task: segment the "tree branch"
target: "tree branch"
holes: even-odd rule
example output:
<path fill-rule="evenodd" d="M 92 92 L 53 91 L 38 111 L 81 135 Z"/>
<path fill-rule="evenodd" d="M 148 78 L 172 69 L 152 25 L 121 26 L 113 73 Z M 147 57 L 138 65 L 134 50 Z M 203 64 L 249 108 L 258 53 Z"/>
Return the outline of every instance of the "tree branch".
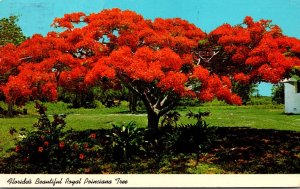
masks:
<path fill-rule="evenodd" d="M 141 97 L 143 94 L 136 88 L 128 82 L 126 82 L 122 81 L 122 83 L 132 91 L 132 92 Z"/>
<path fill-rule="evenodd" d="M 26 57 L 18 59 L 19 61 L 26 60 L 34 57 L 30 56 L 27 56 L 29 57 Z"/>
<path fill-rule="evenodd" d="M 174 101 L 171 101 L 169 105 L 167 105 L 162 109 L 160 110 L 159 115 L 160 116 L 164 115 L 165 114 L 169 111 L 173 109 L 175 106 L 176 108 L 177 102 L 177 100 L 172 100 Z"/>
<path fill-rule="evenodd" d="M 212 56 L 208 59 L 208 62 L 211 62 L 209 61 L 221 51 L 214 52 L 216 51 L 214 51 Z"/>
<path fill-rule="evenodd" d="M 211 57 L 207 58 L 204 57 L 200 55 L 200 51 L 198 54 L 198 55 L 200 58 L 198 60 L 197 65 L 199 65 L 201 61 L 201 58 L 204 62 L 209 63 L 210 63 L 211 59 L 217 55 L 220 51 L 215 52 L 217 51 L 213 51 L 213 55 Z"/>
<path fill-rule="evenodd" d="M 167 95 L 163 98 L 165 99 L 162 99 L 160 103 L 160 107 L 164 107 L 163 106 L 168 98 L 169 95 Z"/>

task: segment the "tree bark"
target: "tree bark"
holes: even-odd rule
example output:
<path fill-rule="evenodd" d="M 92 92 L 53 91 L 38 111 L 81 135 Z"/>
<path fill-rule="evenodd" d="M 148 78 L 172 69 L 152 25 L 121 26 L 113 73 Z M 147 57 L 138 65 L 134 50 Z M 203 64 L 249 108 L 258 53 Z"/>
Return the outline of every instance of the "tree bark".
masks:
<path fill-rule="evenodd" d="M 9 102 L 8 105 L 8 109 L 7 116 L 9 117 L 13 117 L 13 103 Z"/>
<path fill-rule="evenodd" d="M 131 113 L 133 113 L 137 112 L 137 97 L 134 93 L 130 91 L 129 94 L 129 109 Z"/>
<path fill-rule="evenodd" d="M 159 122 L 160 116 L 151 110 L 147 110 L 148 123 L 148 127 L 150 130 L 157 131 L 158 129 Z"/>
<path fill-rule="evenodd" d="M 246 105 L 248 101 L 249 103 L 250 99 L 251 91 L 252 86 L 250 85 L 241 85 L 240 88 L 241 88 L 238 94 L 242 99 L 243 106 L 244 105 Z"/>

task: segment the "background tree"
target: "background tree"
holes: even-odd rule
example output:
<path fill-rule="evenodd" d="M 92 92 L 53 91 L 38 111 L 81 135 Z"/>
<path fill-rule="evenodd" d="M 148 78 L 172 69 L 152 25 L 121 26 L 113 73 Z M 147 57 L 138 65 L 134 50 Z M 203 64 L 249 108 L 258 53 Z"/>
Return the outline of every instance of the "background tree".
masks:
<path fill-rule="evenodd" d="M 26 38 L 23 33 L 21 29 L 17 24 L 18 20 L 18 16 L 11 16 L 8 18 L 4 18 L 0 19 L 0 47 L 9 43 L 13 44 L 18 45 L 23 42 Z"/>
<path fill-rule="evenodd" d="M 133 113 L 137 112 L 138 102 L 139 99 L 138 98 L 133 92 L 129 92 L 128 94 L 129 110 L 132 114 Z"/>
<path fill-rule="evenodd" d="M 280 84 L 273 85 L 272 90 L 272 102 L 276 104 L 284 104 L 284 87 L 283 83 L 278 83 Z"/>
<path fill-rule="evenodd" d="M 237 94 L 241 97 L 242 101 L 242 102 L 245 106 L 250 100 L 251 98 L 256 91 L 256 87 L 257 89 L 258 84 L 250 83 L 252 84 L 242 84 L 238 82 L 233 80 L 232 83 L 233 87 L 232 88 L 233 92 Z"/>

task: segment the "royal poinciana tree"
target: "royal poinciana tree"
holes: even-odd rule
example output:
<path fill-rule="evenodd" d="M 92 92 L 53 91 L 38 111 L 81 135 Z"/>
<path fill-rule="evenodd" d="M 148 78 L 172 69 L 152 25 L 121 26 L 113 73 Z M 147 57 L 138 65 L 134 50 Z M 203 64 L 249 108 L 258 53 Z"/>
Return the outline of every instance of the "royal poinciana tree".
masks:
<path fill-rule="evenodd" d="M 148 116 L 148 128 L 158 129 L 159 118 L 175 107 L 181 97 L 197 98 L 203 101 L 209 101 L 217 98 L 232 104 L 241 104 L 241 98 L 232 93 L 232 80 L 247 84 L 252 82 L 263 81 L 277 82 L 286 76 L 293 66 L 299 64 L 299 40 L 284 36 L 277 26 L 271 26 L 269 21 L 253 22 L 251 18 L 247 16 L 242 26 L 231 26 L 226 24 L 207 34 L 192 24 L 180 18 L 147 20 L 132 11 L 122 11 L 118 9 L 110 10 L 104 10 L 99 13 L 87 15 L 83 13 L 73 13 L 54 20 L 53 27 L 63 28 L 63 32 L 50 32 L 47 36 L 35 35 L 17 47 L 6 46 L 2 50 L 10 52 L 2 55 L 0 65 L 13 64 L 17 71 L 10 76 L 7 83 L 1 87 L 6 96 L 7 101 L 17 104 L 22 104 L 32 99 L 56 100 L 58 87 L 84 94 L 91 86 L 119 89 L 121 85 L 125 86 L 142 100 L 146 108 Z"/>

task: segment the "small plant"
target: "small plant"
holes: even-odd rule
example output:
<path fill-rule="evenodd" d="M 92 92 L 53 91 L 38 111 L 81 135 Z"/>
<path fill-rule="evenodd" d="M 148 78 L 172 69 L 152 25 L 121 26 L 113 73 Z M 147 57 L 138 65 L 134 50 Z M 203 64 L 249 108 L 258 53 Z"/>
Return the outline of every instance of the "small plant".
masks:
<path fill-rule="evenodd" d="M 194 113 L 190 111 L 187 115 L 188 118 L 191 118 L 196 119 L 196 123 L 192 124 L 193 123 L 187 124 L 182 124 L 178 126 L 168 130 L 163 136 L 162 139 L 165 146 L 165 149 L 171 152 L 180 153 L 199 153 L 205 150 L 209 144 L 212 136 L 211 128 L 208 128 L 208 124 L 206 122 L 203 117 L 209 116 L 210 112 L 203 112 L 199 111 L 196 113 Z"/>
<path fill-rule="evenodd" d="M 113 125 L 113 128 L 111 134 L 107 136 L 110 138 L 111 142 L 111 154 L 114 160 L 120 161 L 129 160 L 142 153 L 145 151 L 143 145 L 145 141 L 144 140 L 143 132 L 139 129 L 137 128 L 135 123 L 133 122 L 128 123 L 130 124 L 118 126 L 119 125 Z"/>
<path fill-rule="evenodd" d="M 198 109 L 198 113 L 194 113 L 191 111 L 189 111 L 189 113 L 187 115 L 188 118 L 193 118 L 197 120 L 197 121 L 196 125 L 201 128 L 207 128 L 208 124 L 206 122 L 203 118 L 204 117 L 206 117 L 210 115 L 210 112 L 206 111 L 207 112 L 202 112 L 199 110 Z"/>
<path fill-rule="evenodd" d="M 215 137 L 214 134 L 214 130 L 215 129 L 207 127 L 210 125 L 204 120 L 204 117 L 206 117 L 210 115 L 210 112 L 208 111 L 203 112 L 199 110 L 198 111 L 197 113 L 194 113 L 190 111 L 187 115 L 188 118 L 193 118 L 197 120 L 196 124 L 192 125 L 194 124 L 187 125 L 188 128 L 192 129 L 191 133 L 196 133 L 195 138 L 197 144 L 199 144 L 199 148 L 202 150 L 204 150 L 207 146 L 209 144 L 213 141 L 210 140 Z"/>
<path fill-rule="evenodd" d="M 163 116 L 162 122 L 161 120 L 161 125 L 167 127 L 177 126 L 177 122 L 179 121 L 180 117 L 181 116 L 179 112 L 175 111 L 171 111 L 167 113 Z"/>

